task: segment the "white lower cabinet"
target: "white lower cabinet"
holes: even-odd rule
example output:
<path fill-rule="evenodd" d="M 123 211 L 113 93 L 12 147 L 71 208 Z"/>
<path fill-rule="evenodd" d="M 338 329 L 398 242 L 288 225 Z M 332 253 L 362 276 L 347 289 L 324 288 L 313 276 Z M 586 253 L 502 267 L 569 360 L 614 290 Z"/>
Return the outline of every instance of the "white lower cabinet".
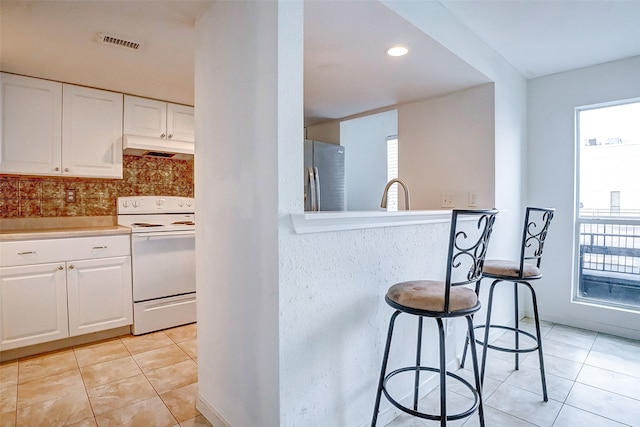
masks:
<path fill-rule="evenodd" d="M 131 280 L 131 260 L 129 256 L 125 257 L 78 261 L 67 263 L 67 291 L 69 326 L 69 335 L 74 336 L 132 324 L 133 314 Z"/>
<path fill-rule="evenodd" d="M 46 264 L 0 268 L 0 333 L 1 337 L 0 350 L 5 350 L 68 337 L 66 272 L 63 263 Z"/>
<path fill-rule="evenodd" d="M 8 350 L 49 341 L 130 325 L 133 321 L 131 265 L 129 235 L 123 235 L 12 242 L 0 242 L 2 256 L 0 272 L 0 351 Z M 79 255 L 87 259 L 50 261 L 66 255 Z M 25 266 L 28 259 L 46 262 Z"/>

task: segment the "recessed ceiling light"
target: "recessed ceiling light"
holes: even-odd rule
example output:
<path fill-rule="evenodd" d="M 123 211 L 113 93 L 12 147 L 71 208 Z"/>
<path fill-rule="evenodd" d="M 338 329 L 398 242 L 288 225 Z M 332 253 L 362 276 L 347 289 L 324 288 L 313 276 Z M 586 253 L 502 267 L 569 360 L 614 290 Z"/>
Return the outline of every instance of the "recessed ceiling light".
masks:
<path fill-rule="evenodd" d="M 408 52 L 408 48 L 403 46 L 395 46 L 386 50 L 387 55 L 395 57 L 402 56 L 406 55 Z"/>

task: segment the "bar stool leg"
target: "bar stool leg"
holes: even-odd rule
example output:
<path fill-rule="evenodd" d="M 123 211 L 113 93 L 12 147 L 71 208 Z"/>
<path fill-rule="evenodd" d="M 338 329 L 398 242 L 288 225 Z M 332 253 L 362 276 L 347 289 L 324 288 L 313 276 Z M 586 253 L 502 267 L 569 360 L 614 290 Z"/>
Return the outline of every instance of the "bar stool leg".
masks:
<path fill-rule="evenodd" d="M 482 390 L 482 386 L 480 376 L 479 369 L 476 346 L 474 344 L 471 348 L 471 352 L 473 367 L 475 383 L 476 389 L 478 393 L 479 399 L 478 413 L 479 417 L 480 427 L 485 427 L 484 418 L 483 405 Z M 473 320 L 473 316 L 467 316 L 468 331 L 468 335 L 473 343 L 475 341 L 474 329 Z"/>
<path fill-rule="evenodd" d="M 464 368 L 464 365 L 466 360 L 466 356 L 470 340 L 469 338 L 469 334 L 467 334 L 466 338 L 463 352 L 460 365 L 460 368 Z M 475 287 L 475 294 L 479 296 L 481 280 L 483 279 L 481 279 L 476 282 Z M 471 317 L 473 321 L 473 318 L 474 314 L 472 314 Z"/>
<path fill-rule="evenodd" d="M 529 289 L 531 293 L 534 312 L 534 316 L 536 331 L 537 343 L 542 386 L 543 392 L 543 399 L 546 403 L 548 400 L 545 372 L 544 367 L 543 355 L 542 342 L 539 321 L 539 317 L 537 305 L 537 300 L 535 292 L 533 288 L 530 284 L 525 282 L 525 284 Z"/>
<path fill-rule="evenodd" d="M 393 331 L 395 321 L 397 317 L 402 311 L 396 310 L 391 317 L 389 325 L 386 343 L 378 385 L 372 420 L 371 427 L 375 427 L 376 426 L 380 403 L 381 395 L 382 392 L 389 354 Z"/>
<path fill-rule="evenodd" d="M 516 330 L 515 333 L 515 349 L 518 350 L 519 348 L 519 334 L 518 330 L 519 326 L 519 317 L 518 294 L 518 282 L 514 282 L 514 311 L 515 315 L 514 322 L 514 326 Z M 519 370 L 519 354 L 516 350 L 515 355 L 515 370 Z"/>
<path fill-rule="evenodd" d="M 440 423 L 441 427 L 446 427 L 447 420 L 446 399 L 446 378 L 447 374 L 446 367 L 446 351 L 445 332 L 442 319 L 437 317 L 436 319 L 438 325 L 439 333 L 440 378 Z"/>
<path fill-rule="evenodd" d="M 500 280 L 494 280 L 490 286 L 485 327 L 483 345 L 483 349 L 480 379 L 483 384 L 485 372 L 486 360 L 488 349 L 488 344 L 489 334 L 491 321 L 491 317 L 493 294 L 496 284 L 500 282 Z"/>
<path fill-rule="evenodd" d="M 418 315 L 418 333 L 417 340 L 416 363 L 416 367 L 414 385 L 414 398 L 413 409 L 417 412 L 418 402 L 419 389 L 420 373 L 421 349 L 422 336 L 423 322 L 423 317 Z"/>

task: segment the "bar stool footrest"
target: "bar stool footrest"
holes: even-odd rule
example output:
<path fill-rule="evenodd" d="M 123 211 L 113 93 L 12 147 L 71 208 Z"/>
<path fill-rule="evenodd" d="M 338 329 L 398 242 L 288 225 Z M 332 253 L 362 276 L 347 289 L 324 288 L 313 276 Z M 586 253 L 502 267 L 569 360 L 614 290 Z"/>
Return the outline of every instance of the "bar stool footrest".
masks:
<path fill-rule="evenodd" d="M 536 351 L 538 350 L 539 346 L 536 336 L 531 333 L 518 328 L 508 326 L 491 324 L 489 327 L 507 330 L 521 334 L 526 336 L 532 339 L 536 342 L 536 345 L 532 347 L 515 349 L 516 348 L 510 348 L 497 346 L 492 344 L 487 344 L 487 347 L 494 350 L 512 353 L 526 353 Z M 473 329 L 484 329 L 487 325 L 476 325 Z M 484 342 L 476 337 L 475 343 L 479 344 L 484 346 Z"/>
<path fill-rule="evenodd" d="M 438 421 L 442 419 L 442 415 L 437 415 L 420 412 L 407 407 L 396 401 L 387 391 L 387 381 L 396 375 L 407 372 L 415 373 L 416 368 L 422 371 L 426 371 L 440 373 L 440 369 L 431 367 L 421 367 L 410 366 L 408 367 L 400 368 L 393 371 L 386 375 L 384 379 L 382 390 L 389 402 L 402 411 L 409 414 L 420 418 Z M 477 390 L 465 379 L 447 370 L 446 375 L 458 381 L 467 387 L 472 393 L 474 397 L 474 402 L 470 408 L 462 412 L 446 416 L 446 421 L 451 421 L 465 418 L 473 414 L 479 406 L 480 399 Z"/>

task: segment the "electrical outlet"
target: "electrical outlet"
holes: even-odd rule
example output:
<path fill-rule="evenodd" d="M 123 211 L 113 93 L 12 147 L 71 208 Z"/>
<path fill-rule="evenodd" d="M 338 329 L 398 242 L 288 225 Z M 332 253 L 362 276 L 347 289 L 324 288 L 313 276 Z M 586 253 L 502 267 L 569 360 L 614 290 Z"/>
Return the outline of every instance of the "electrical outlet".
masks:
<path fill-rule="evenodd" d="M 66 196 L 66 202 L 69 203 L 75 203 L 76 201 L 76 190 L 74 189 L 67 189 L 65 190 Z"/>
<path fill-rule="evenodd" d="M 441 193 L 441 207 L 444 208 L 455 208 L 454 195 L 453 193 Z"/>
<path fill-rule="evenodd" d="M 473 191 L 468 193 L 468 206 L 471 207 L 476 207 L 477 205 L 477 199 L 478 197 L 476 192 Z"/>

